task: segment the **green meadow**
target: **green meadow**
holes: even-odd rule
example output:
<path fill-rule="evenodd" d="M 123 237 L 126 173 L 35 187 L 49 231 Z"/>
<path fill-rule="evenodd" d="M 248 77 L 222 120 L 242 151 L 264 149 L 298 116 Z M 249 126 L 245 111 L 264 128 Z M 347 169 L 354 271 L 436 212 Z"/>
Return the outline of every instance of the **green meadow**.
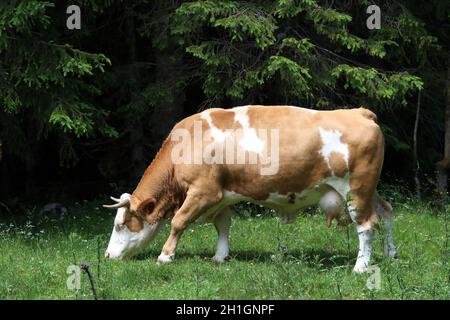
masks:
<path fill-rule="evenodd" d="M 103 255 L 109 239 L 115 212 L 102 208 L 100 202 L 80 203 L 73 205 L 66 216 L 44 215 L 31 208 L 26 216 L 14 219 L 8 214 L 0 217 L 0 299 L 268 299 L 450 299 L 449 218 L 444 211 L 436 211 L 431 203 L 418 203 L 406 197 L 399 201 L 391 200 L 395 210 L 395 239 L 399 255 L 399 260 L 383 259 L 383 232 L 376 233 L 372 263 L 380 268 L 380 288 L 369 289 L 366 284 L 371 274 L 353 275 L 352 268 L 357 256 L 358 242 L 354 226 L 327 228 L 324 215 L 318 208 L 302 212 L 293 224 L 283 225 L 272 211 L 242 204 L 234 215 L 231 230 L 231 259 L 225 264 L 216 264 L 211 261 L 215 248 L 217 236 L 213 225 L 192 225 L 182 236 L 174 263 L 165 265 L 156 265 L 156 259 L 169 231 L 168 224 L 143 253 L 133 259 L 120 261 L 106 260 Z M 67 287 L 77 274 L 69 272 L 71 267 L 79 272 L 79 289 Z M 93 286 L 86 271 L 77 268 L 82 263 L 88 264 Z"/>

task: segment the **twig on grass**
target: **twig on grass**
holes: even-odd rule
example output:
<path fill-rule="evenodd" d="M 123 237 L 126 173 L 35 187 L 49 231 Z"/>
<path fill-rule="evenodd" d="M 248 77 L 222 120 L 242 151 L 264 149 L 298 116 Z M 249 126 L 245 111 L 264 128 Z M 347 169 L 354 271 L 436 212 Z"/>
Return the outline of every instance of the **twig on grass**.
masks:
<path fill-rule="evenodd" d="M 88 276 L 90 282 L 90 286 L 95 300 L 98 300 L 94 284 L 92 275 L 89 270 L 89 265 L 85 263 L 82 263 L 80 266 L 80 268 L 86 272 Z"/>

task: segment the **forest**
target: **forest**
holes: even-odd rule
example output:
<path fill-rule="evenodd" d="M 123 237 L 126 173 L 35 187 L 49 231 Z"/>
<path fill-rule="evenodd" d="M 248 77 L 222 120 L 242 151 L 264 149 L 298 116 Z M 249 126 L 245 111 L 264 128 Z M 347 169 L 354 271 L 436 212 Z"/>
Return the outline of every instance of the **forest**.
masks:
<path fill-rule="evenodd" d="M 449 3 L 445 1 L 377 1 L 381 11 L 381 28 L 371 30 L 366 26 L 368 1 L 325 1 L 303 0 L 255 1 L 105 1 L 7 1 L 0 5 L 0 48 L 1 78 L 0 137 L 1 143 L 0 178 L 0 198 L 4 204 L 13 206 L 20 201 L 55 201 L 59 199 L 92 199 L 120 188 L 134 186 L 175 123 L 186 116 L 211 107 L 230 107 L 251 104 L 276 105 L 293 105 L 322 110 L 364 106 L 377 114 L 387 142 L 383 180 L 408 186 L 413 191 L 419 183 L 423 194 L 431 196 L 437 188 L 436 171 L 447 171 L 450 137 L 445 140 L 449 105 Z M 80 29 L 68 29 L 66 7 L 77 3 L 81 9 Z"/>

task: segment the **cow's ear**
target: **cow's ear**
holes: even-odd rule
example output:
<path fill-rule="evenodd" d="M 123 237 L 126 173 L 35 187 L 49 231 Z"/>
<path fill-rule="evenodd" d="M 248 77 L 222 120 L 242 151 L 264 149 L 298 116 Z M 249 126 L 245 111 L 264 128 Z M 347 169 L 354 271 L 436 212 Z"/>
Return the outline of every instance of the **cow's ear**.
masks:
<path fill-rule="evenodd" d="M 136 211 L 141 217 L 145 219 L 149 215 L 154 211 L 156 200 L 152 198 L 150 198 L 141 202 L 138 207 Z"/>

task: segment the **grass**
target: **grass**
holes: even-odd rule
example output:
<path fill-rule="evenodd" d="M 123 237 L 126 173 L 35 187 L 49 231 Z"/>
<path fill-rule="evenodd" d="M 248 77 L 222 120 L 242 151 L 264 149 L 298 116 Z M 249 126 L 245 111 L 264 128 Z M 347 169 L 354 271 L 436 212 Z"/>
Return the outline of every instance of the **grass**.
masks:
<path fill-rule="evenodd" d="M 142 255 L 127 261 L 112 261 L 102 258 L 112 227 L 114 212 L 101 209 L 99 203 L 76 205 L 64 219 L 30 213 L 28 217 L 13 220 L 3 217 L 0 221 L 0 299 L 94 299 L 87 273 L 81 271 L 81 289 L 72 291 L 67 288 L 67 268 L 71 265 L 89 264 L 98 299 L 450 299 L 450 267 L 448 241 L 448 222 L 444 214 L 436 214 L 429 206 L 406 203 L 395 204 L 395 238 L 400 258 L 397 262 L 382 257 L 382 236 L 377 233 L 372 262 L 381 268 L 381 290 L 369 290 L 366 286 L 368 275 L 354 275 L 351 271 L 356 258 L 358 246 L 354 226 L 349 226 L 349 238 L 346 228 L 326 228 L 324 216 L 318 211 L 302 215 L 291 225 L 282 225 L 274 215 L 242 214 L 234 217 L 231 232 L 231 261 L 220 266 L 210 261 L 214 253 L 217 237 L 213 225 L 194 225 L 186 231 L 181 239 L 174 264 L 158 266 L 156 260 L 168 233 L 168 225 Z"/>

